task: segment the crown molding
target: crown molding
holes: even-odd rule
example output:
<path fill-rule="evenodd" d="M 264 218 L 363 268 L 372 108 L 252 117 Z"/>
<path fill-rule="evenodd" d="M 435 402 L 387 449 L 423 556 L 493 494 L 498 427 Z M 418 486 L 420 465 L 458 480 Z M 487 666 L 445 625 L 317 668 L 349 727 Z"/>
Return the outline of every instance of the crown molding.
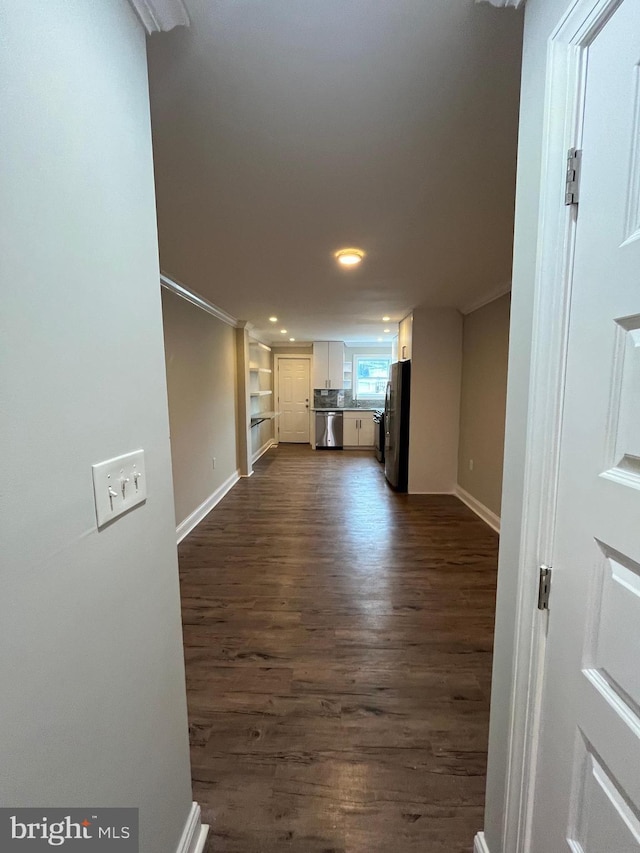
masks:
<path fill-rule="evenodd" d="M 508 7 L 516 9 L 524 6 L 525 0 L 476 0 L 476 3 L 488 3 L 493 6 L 499 8 L 506 8 Z"/>
<path fill-rule="evenodd" d="M 511 291 L 511 282 L 507 282 L 497 287 L 485 292 L 482 295 L 460 307 L 459 310 L 463 315 L 469 314 L 505 295 Z"/>
<path fill-rule="evenodd" d="M 190 26 L 190 20 L 183 0 L 128 0 L 148 34 L 155 32 L 168 31 L 177 26 Z"/>
<path fill-rule="evenodd" d="M 193 291 L 161 272 L 160 277 L 160 282 L 162 287 L 210 314 L 225 323 L 235 328 L 241 327 L 238 320 L 199 294 Z"/>

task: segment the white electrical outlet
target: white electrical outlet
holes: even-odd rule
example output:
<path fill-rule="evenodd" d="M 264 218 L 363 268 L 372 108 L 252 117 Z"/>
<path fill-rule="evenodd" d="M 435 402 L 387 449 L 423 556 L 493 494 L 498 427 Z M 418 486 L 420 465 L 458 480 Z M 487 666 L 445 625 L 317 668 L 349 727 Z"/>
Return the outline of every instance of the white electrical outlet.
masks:
<path fill-rule="evenodd" d="M 146 500 L 147 495 L 144 459 L 144 450 L 139 450 L 96 464 L 92 466 L 94 493 L 97 523 L 99 528 Z"/>
<path fill-rule="evenodd" d="M 469 462 L 469 470 L 472 471 L 473 471 L 474 466 L 474 462 L 473 459 L 470 459 Z"/>

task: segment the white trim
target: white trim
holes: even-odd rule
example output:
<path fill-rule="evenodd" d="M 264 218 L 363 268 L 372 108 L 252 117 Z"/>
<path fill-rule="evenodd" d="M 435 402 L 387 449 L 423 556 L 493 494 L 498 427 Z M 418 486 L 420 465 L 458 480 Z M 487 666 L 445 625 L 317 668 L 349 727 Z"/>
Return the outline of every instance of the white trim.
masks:
<path fill-rule="evenodd" d="M 198 803 L 193 802 L 179 842 L 175 853 L 201 853 L 204 849 L 209 827 L 205 824 L 201 824 L 201 809 Z"/>
<path fill-rule="evenodd" d="M 490 851 L 485 838 L 484 832 L 478 832 L 474 839 L 474 853 L 490 853 Z"/>
<path fill-rule="evenodd" d="M 249 343 L 252 344 L 252 343 L 257 345 L 261 348 L 266 351 L 271 352 L 271 347 L 258 338 L 250 334 L 249 335 Z M 247 324 L 247 327 L 251 324 Z"/>
<path fill-rule="evenodd" d="M 524 505 L 521 523 L 521 544 L 518 564 L 514 648 L 508 730 L 509 746 L 501 849 L 514 853 L 527 853 L 530 849 L 541 713 L 547 614 L 537 609 L 537 574 L 540 563 L 553 564 L 558 469 L 576 219 L 575 209 L 564 205 L 564 177 L 567 148 L 580 147 L 588 46 L 622 0 L 573 0 L 548 42 L 541 176 L 528 420 L 525 452 Z"/>
<path fill-rule="evenodd" d="M 161 31 L 168 31 L 177 26 L 190 26 L 190 20 L 186 8 L 181 0 L 129 0 L 134 10 L 148 34 Z"/>
<path fill-rule="evenodd" d="M 277 444 L 274 438 L 269 438 L 262 447 L 253 453 L 252 458 L 252 465 L 259 459 L 272 447 L 277 445 Z"/>
<path fill-rule="evenodd" d="M 508 282 L 484 292 L 482 296 L 477 297 L 459 308 L 461 314 L 467 315 L 477 310 L 511 292 L 512 286 L 511 282 Z"/>
<path fill-rule="evenodd" d="M 240 472 L 237 470 L 226 480 L 186 518 L 176 527 L 177 542 L 178 544 L 190 533 L 223 498 L 240 479 Z"/>
<path fill-rule="evenodd" d="M 277 353 L 273 355 L 273 374 L 274 408 L 279 409 L 279 360 L 304 359 L 309 362 L 309 387 L 308 391 L 309 397 L 309 439 L 308 443 L 315 449 L 315 437 L 314 433 L 315 417 L 311 418 L 313 405 L 313 370 L 312 353 L 293 353 L 289 354 Z M 276 417 L 275 424 L 275 443 L 279 443 L 279 428 L 280 420 Z M 301 446 L 306 443 L 300 442 Z"/>
<path fill-rule="evenodd" d="M 500 534 L 500 528 L 501 520 L 499 516 L 492 511 L 459 485 L 457 485 L 455 491 L 456 496 L 490 527 L 496 532 Z"/>
<path fill-rule="evenodd" d="M 455 490 L 448 491 L 444 491 L 441 490 L 437 491 L 413 491 L 407 492 L 407 494 L 414 495 L 446 495 L 457 496 Z M 369 450 L 372 448 L 364 448 Z"/>
<path fill-rule="evenodd" d="M 199 294 L 183 285 L 161 272 L 160 277 L 161 286 L 167 290 L 175 294 L 227 324 L 235 328 L 241 328 L 240 322 L 235 318 Z"/>
<path fill-rule="evenodd" d="M 195 840 L 195 845 L 190 853 L 203 853 L 206 843 L 208 835 L 209 829 L 209 824 L 201 824 L 199 834 Z"/>

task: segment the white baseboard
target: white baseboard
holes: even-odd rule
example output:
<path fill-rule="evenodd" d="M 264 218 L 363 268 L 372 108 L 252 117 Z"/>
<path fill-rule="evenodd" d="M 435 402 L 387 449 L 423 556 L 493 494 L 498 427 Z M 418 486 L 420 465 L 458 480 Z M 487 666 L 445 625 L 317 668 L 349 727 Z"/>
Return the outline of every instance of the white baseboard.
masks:
<path fill-rule="evenodd" d="M 192 531 L 232 488 L 237 483 L 240 478 L 240 471 L 236 471 L 226 480 L 208 498 L 177 526 L 176 530 L 177 540 L 178 544 Z"/>
<path fill-rule="evenodd" d="M 454 491 L 441 491 L 443 490 L 435 491 L 427 491 L 409 490 L 407 494 L 414 495 L 454 495 L 457 493 Z"/>
<path fill-rule="evenodd" d="M 475 837 L 474 842 L 474 853 L 490 853 L 490 852 L 485 839 L 484 832 L 478 832 Z"/>
<path fill-rule="evenodd" d="M 277 445 L 275 439 L 270 438 L 262 447 L 253 454 L 252 459 L 252 464 L 254 463 L 272 447 Z"/>
<path fill-rule="evenodd" d="M 175 853 L 201 853 L 204 849 L 209 827 L 201 822 L 201 809 L 198 803 L 193 802 L 177 848 Z"/>
<path fill-rule="evenodd" d="M 477 515 L 496 532 L 500 534 L 500 528 L 501 520 L 499 516 L 494 513 L 469 493 L 461 487 L 457 485 L 455 493 L 457 497 L 461 500 Z"/>

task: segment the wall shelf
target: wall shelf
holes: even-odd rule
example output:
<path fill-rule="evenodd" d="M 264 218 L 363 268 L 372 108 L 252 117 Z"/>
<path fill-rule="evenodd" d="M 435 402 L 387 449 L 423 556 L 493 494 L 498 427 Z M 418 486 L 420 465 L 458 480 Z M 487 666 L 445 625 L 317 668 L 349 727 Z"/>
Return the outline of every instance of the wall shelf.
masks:
<path fill-rule="evenodd" d="M 268 412 L 263 412 L 251 416 L 251 427 L 255 426 L 261 423 L 266 420 L 271 420 L 275 418 L 280 413 L 273 411 L 266 411 Z"/>
<path fill-rule="evenodd" d="M 246 380 L 246 386 L 248 393 L 247 425 L 250 433 L 249 446 L 251 457 L 255 459 L 274 440 L 274 420 L 277 414 L 273 409 L 274 405 L 273 390 L 273 367 L 270 347 L 254 339 L 249 338 Z"/>

